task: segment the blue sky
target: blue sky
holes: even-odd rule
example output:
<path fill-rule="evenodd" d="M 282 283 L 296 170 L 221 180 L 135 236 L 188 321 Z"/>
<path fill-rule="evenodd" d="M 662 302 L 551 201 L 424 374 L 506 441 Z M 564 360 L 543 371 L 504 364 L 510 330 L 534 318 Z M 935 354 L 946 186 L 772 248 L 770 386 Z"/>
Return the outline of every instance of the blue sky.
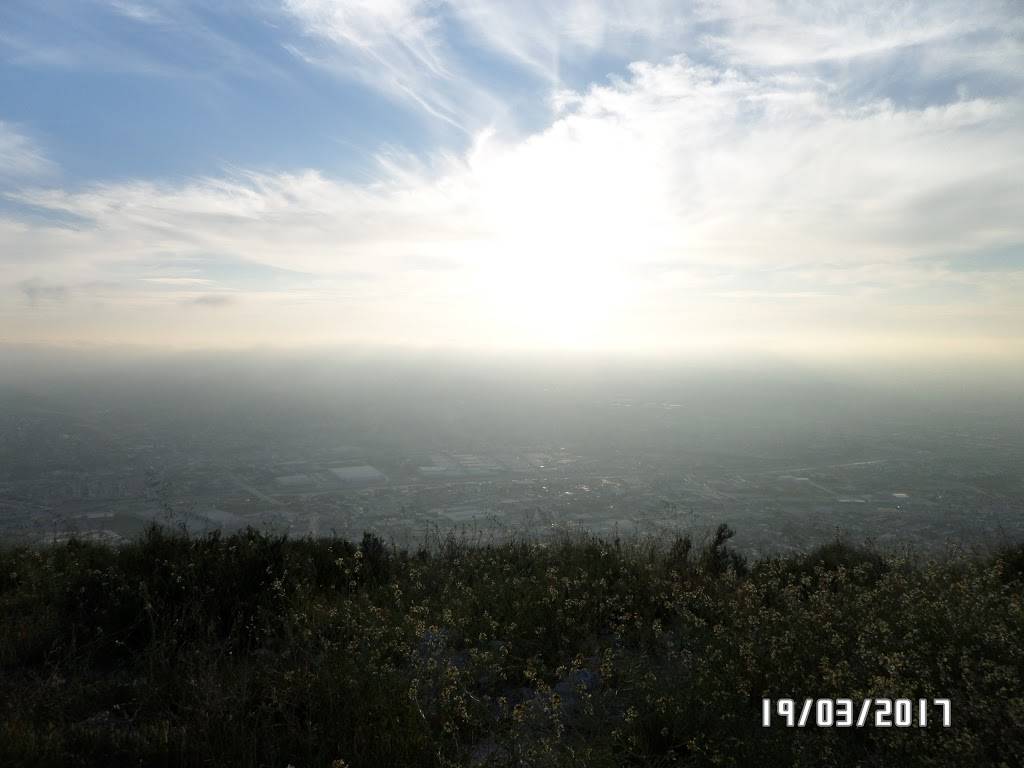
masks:
<path fill-rule="evenodd" d="M 338 78 L 297 58 L 284 47 L 295 29 L 282 30 L 283 18 L 275 20 L 262 14 L 213 13 L 182 7 L 176 14 L 138 19 L 118 10 L 119 6 L 94 2 L 41 3 L 17 1 L 0 7 L 0 29 L 4 29 L 3 107 L 6 120 L 31 127 L 69 184 L 138 177 L 184 178 L 230 167 L 291 168 L 317 166 L 334 173 L 359 174 L 382 140 L 425 149 L 421 136 L 431 126 L 414 125 L 405 109 L 371 89 Z"/>
<path fill-rule="evenodd" d="M 3 47 L 3 119 L 31 126 L 68 183 L 141 177 L 184 178 L 230 167 L 272 169 L 315 168 L 354 180 L 373 172 L 373 155 L 388 145 L 410 152 L 426 153 L 443 148 L 464 151 L 475 132 L 497 124 L 510 131 L 541 129 L 552 114 L 545 95 L 552 84 L 551 76 L 476 41 L 471 30 L 443 5 L 433 14 L 448 54 L 465 73 L 465 90 L 487 104 L 459 104 L 463 87 L 456 83 L 412 89 L 423 93 L 423 104 L 360 73 L 361 67 L 303 23 L 304 15 L 270 3 L 108 2 L 104 0 L 13 1 L 0 8 L 0 43 Z M 558 76 L 561 87 L 582 87 L 626 70 L 628 57 L 595 49 L 578 58 L 560 62 Z M 450 98 L 457 105 L 450 110 L 439 106 Z"/>
<path fill-rule="evenodd" d="M 259 0 L 213 3 L 185 0 L 9 0 L 0 6 L 0 342 L 191 347 L 349 343 L 474 348 L 625 350 L 675 354 L 708 347 L 817 353 L 960 354 L 967 350 L 1011 357 L 1024 352 L 1024 121 L 1024 15 L 1018 2 L 803 2 L 779 0 L 563 0 Z"/>

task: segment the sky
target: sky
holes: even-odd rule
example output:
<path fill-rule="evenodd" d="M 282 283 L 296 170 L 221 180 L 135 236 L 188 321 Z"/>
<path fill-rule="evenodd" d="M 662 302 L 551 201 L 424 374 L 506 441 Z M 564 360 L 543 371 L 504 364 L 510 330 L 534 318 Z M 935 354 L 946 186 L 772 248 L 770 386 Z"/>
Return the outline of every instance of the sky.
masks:
<path fill-rule="evenodd" d="M 843 1 L 727 0 L 249 0 L 5 0 L 0 6 L 0 343 L 76 346 L 121 345 L 174 349 L 348 345 L 477 350 L 591 351 L 670 355 L 726 350 L 834 357 L 1024 359 L 1024 8 L 1018 0 Z"/>

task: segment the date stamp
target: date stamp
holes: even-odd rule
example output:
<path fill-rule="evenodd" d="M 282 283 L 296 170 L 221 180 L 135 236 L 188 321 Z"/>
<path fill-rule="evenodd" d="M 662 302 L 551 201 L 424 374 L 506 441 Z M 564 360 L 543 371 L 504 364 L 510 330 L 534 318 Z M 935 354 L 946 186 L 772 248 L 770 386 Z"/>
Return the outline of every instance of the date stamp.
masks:
<path fill-rule="evenodd" d="M 852 699 L 808 698 L 801 701 L 790 698 L 769 699 L 765 697 L 762 701 L 762 726 L 766 728 L 779 724 L 789 728 L 803 728 L 808 727 L 831 728 L 894 727 L 901 728 L 938 726 L 951 727 L 951 701 L 945 698 L 919 699 L 865 698 L 856 702 Z"/>

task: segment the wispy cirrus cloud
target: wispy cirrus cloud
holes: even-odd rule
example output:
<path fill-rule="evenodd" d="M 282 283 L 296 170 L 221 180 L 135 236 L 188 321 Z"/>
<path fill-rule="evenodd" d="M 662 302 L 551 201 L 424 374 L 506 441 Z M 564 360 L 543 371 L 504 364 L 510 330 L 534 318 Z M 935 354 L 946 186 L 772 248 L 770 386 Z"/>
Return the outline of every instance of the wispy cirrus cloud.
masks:
<path fill-rule="evenodd" d="M 29 181 L 54 174 L 56 168 L 38 143 L 24 132 L 15 126 L 0 120 L 0 184 Z"/>
<path fill-rule="evenodd" d="M 94 279 L 113 270 L 164 259 L 207 258 L 303 273 L 298 282 L 235 293 L 246 302 L 222 307 L 225 313 L 261 312 L 280 328 L 296 328 L 311 307 L 329 338 L 471 344 L 632 346 L 681 344 L 688 339 L 755 336 L 882 334 L 892 321 L 928 337 L 1024 329 L 1016 279 L 950 269 L 948 258 L 1024 242 L 1024 191 L 1014 181 L 1024 173 L 1024 142 L 1018 129 L 1024 110 L 1017 99 L 967 99 L 925 108 L 900 108 L 885 99 L 850 106 L 834 99 L 828 85 L 813 77 L 756 76 L 676 57 L 662 64 L 635 64 L 628 76 L 578 92 L 547 129 L 520 140 L 482 132 L 463 155 L 442 153 L 427 161 L 383 156 L 377 181 L 369 185 L 329 178 L 316 172 L 208 177 L 181 184 L 127 183 L 94 185 L 79 191 L 37 188 L 12 195 L 16 202 L 73 217 L 80 227 L 20 226 L 39 258 L 22 268 Z M 209 300 L 236 286 L 221 279 Z M 175 295 L 140 292 L 154 302 Z"/>
<path fill-rule="evenodd" d="M 122 15 L 133 20 L 146 23 L 157 23 L 167 19 L 160 10 L 159 3 L 149 2 L 140 2 L 136 0 L 106 0 L 107 5 L 113 10 Z"/>
<path fill-rule="evenodd" d="M 318 170 L 213 172 L 185 179 L 96 180 L 76 185 L 20 183 L 4 199 L 37 216 L 0 215 L 0 292 L 26 284 L 70 286 L 77 300 L 31 316 L 0 304 L 0 321 L 24 336 L 65 329 L 118 340 L 174 328 L 181 340 L 213 339 L 201 312 L 181 312 L 182 307 L 218 307 L 216 338 L 224 344 L 266 339 L 504 346 L 674 349 L 692 342 L 760 344 L 772 339 L 831 348 L 882 342 L 898 327 L 909 348 L 988 338 L 1002 350 L 1024 350 L 1024 275 L 1013 269 L 971 269 L 1023 244 L 1024 84 L 1012 70 L 1022 51 L 1017 15 L 1007 3 L 889 3 L 697 2 L 680 12 L 675 3 L 598 0 L 510 5 L 486 0 L 284 1 L 280 41 L 304 60 L 360 82 L 464 132 L 462 138 L 415 156 L 398 149 L 378 153 L 369 178 L 355 179 Z M 520 74 L 547 113 L 540 127 L 525 132 L 489 126 L 507 94 L 484 64 Z M 562 71 L 590 60 L 616 63 L 574 85 Z M 168 3 L 159 12 L 179 25 L 187 16 Z M 71 305 L 91 298 L 88 317 Z"/>
<path fill-rule="evenodd" d="M 263 2 L 212 4 L 188 0 L 66 0 L 13 0 L 0 6 L 0 59 L 28 70 L 42 69 L 79 73 L 111 73 L 158 78 L 170 81 L 185 80 L 211 88 L 224 87 L 237 78 L 289 83 L 289 74 L 274 60 L 243 35 L 235 34 L 224 20 L 273 15 Z M 167 41 L 175 41 L 174 45 L 153 44 L 157 32 Z"/>
<path fill-rule="evenodd" d="M 512 4 L 498 0 L 391 0 L 379 3 L 350 0 L 282 0 L 285 11 L 299 22 L 305 34 L 333 46 L 333 54 L 306 55 L 308 61 L 333 64 L 334 69 L 460 126 L 485 124 L 501 110 L 501 96 L 480 75 L 480 54 L 499 58 L 540 79 L 556 104 L 564 95 L 564 71 L 574 72 L 589 62 L 610 60 L 659 62 L 684 50 L 692 59 L 735 68 L 809 72 L 820 66 L 883 61 L 889 56 L 915 55 L 914 66 L 932 78 L 996 75 L 1021 81 L 1024 61 L 1020 43 L 1024 23 L 1012 0 L 988 0 L 970 5 L 959 0 L 882 2 L 877 0 L 847 0 L 826 4 L 794 0 L 702 0 L 689 4 L 659 0 L 573 0 L 557 3 L 528 0 Z M 833 86 L 878 88 L 881 75 L 870 67 L 846 68 Z M 453 38 L 470 42 L 455 45 Z"/>
<path fill-rule="evenodd" d="M 305 60 L 367 85 L 469 132 L 502 119 L 509 108 L 498 85 L 487 77 L 494 61 L 504 61 L 556 92 L 563 87 L 562 69 L 597 55 L 629 57 L 639 54 L 659 56 L 678 51 L 693 13 L 668 0 L 642 0 L 630 3 L 584 0 L 555 3 L 527 0 L 513 4 L 487 0 L 282 0 L 282 6 L 309 38 L 328 46 L 311 49 L 306 41 L 289 44 L 290 49 Z"/>
<path fill-rule="evenodd" d="M 634 3 L 615 0 L 570 0 L 560 3 L 527 0 L 514 4 L 485 0 L 449 0 L 446 6 L 479 44 L 528 68 L 553 83 L 560 83 L 561 67 L 599 52 L 605 56 L 623 56 L 633 58 L 657 58 L 669 52 L 678 52 L 695 27 L 695 7 L 668 0 L 638 0 Z"/>
<path fill-rule="evenodd" d="M 995 31 L 1012 16 L 1010 5 L 999 1 L 966 5 L 962 2 L 907 0 L 891 2 L 868 2 L 848 0 L 825 4 L 794 0 L 718 0 L 701 4 L 703 20 L 720 23 L 721 32 L 707 34 L 705 42 L 721 58 L 734 64 L 773 67 L 787 67 L 833 61 L 850 61 L 865 57 L 878 56 L 908 48 L 967 38 L 981 30 Z"/>
<path fill-rule="evenodd" d="M 308 43 L 288 44 L 289 49 L 307 63 L 328 69 L 342 77 L 359 81 L 398 100 L 414 104 L 436 118 L 465 131 L 471 111 L 488 102 L 493 109 L 495 103 L 453 56 L 442 31 L 443 20 L 437 15 L 437 4 L 423 0 L 355 0 L 349 3 L 330 0 L 283 0 L 283 10 L 296 20 L 303 32 L 320 46 L 311 47 Z"/>

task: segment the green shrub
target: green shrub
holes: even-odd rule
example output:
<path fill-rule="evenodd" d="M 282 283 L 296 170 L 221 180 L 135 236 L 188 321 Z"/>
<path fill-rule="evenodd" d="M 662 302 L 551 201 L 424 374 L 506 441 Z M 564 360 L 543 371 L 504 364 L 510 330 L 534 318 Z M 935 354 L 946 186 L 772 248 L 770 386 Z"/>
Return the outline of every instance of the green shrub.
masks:
<path fill-rule="evenodd" d="M 408 554 L 367 533 L 358 545 L 342 540 L 290 540 L 253 531 L 198 537 L 151 527 L 139 540 L 117 548 L 80 542 L 0 551 L 0 765 L 328 766 L 453 765 L 607 766 L 630 765 L 832 766 L 1024 764 L 1024 548 L 934 560 L 891 555 L 837 541 L 804 554 L 748 562 L 730 547 L 733 530 L 721 525 L 701 548 L 684 536 L 667 543 L 582 536 L 478 545 L 453 536 Z M 949 697 L 953 707 L 953 728 L 763 729 L 759 723 L 762 697 Z"/>

